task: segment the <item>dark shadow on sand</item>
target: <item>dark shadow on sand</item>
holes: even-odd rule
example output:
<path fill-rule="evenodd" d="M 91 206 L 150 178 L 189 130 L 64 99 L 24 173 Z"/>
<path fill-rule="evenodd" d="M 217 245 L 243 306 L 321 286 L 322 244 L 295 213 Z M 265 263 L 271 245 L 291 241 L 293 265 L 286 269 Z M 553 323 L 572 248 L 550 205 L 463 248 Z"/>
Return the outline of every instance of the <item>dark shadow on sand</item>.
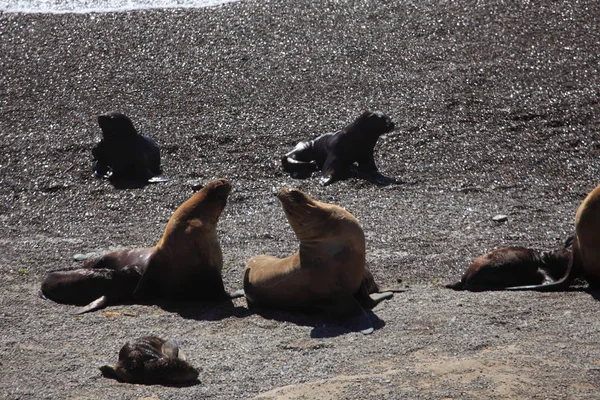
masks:
<path fill-rule="evenodd" d="M 157 300 L 141 303 L 139 304 L 156 305 L 165 311 L 178 314 L 185 319 L 191 319 L 201 321 L 219 321 L 231 317 L 242 318 L 253 314 L 248 308 L 241 306 L 236 306 L 231 299 L 217 301 L 186 301 L 164 300 Z"/>
<path fill-rule="evenodd" d="M 329 316 L 321 312 L 315 311 L 314 312 L 305 310 L 291 311 L 267 309 L 253 307 L 248 311 L 252 314 L 256 314 L 266 319 L 282 322 L 289 322 L 299 326 L 307 326 L 312 327 L 310 338 L 331 338 L 344 335 L 350 333 L 361 333 L 360 325 L 351 318 L 345 319 Z M 365 310 L 371 320 L 374 330 L 378 330 L 385 326 L 385 322 L 377 317 L 371 310 Z"/>
<path fill-rule="evenodd" d="M 120 379 L 114 376 L 110 375 L 106 375 L 103 373 L 101 373 L 103 377 L 107 379 L 111 379 L 121 383 L 127 384 L 131 384 L 149 386 L 160 386 L 178 388 L 182 388 L 195 386 L 201 384 L 201 381 L 198 379 L 188 382 L 184 383 L 167 383 L 157 382 L 153 383 L 141 382 L 127 382 Z"/>

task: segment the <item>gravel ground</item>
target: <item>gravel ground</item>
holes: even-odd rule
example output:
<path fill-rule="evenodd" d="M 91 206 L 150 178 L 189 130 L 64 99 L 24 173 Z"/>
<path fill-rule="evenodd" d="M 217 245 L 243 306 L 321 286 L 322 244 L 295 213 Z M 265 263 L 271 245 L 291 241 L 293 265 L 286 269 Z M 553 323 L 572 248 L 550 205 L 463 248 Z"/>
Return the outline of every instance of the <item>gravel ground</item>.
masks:
<path fill-rule="evenodd" d="M 0 280 L 0 396 L 9 399 L 181 399 L 185 398 L 352 399 L 597 399 L 600 376 L 600 326 L 596 294 L 583 291 L 557 293 L 453 292 L 440 285 L 457 279 L 474 257 L 502 245 L 521 245 L 542 249 L 556 248 L 573 229 L 574 212 L 585 195 L 598 184 L 600 143 L 600 7 L 597 1 L 321 1 L 249 0 L 208 9 L 73 15 L 0 14 Z M 399 277 L 408 289 L 373 310 L 379 324 L 373 335 L 365 336 L 325 317 L 249 311 L 243 298 L 228 304 L 184 304 L 171 307 L 128 305 L 110 307 L 110 311 L 135 313 L 135 317 L 97 312 L 75 317 L 68 314 L 73 307 L 41 300 L 36 293 L 46 271 L 79 265 L 72 255 L 155 245 L 172 212 L 192 194 L 191 183 L 228 177 L 235 187 L 219 224 L 227 289 L 241 288 L 244 263 L 255 254 L 286 256 L 297 250 L 297 242 L 273 193 L 283 187 L 298 187 L 320 200 L 341 205 L 358 217 L 366 233 L 368 266 L 382 286 L 397 286 Z M 398 128 L 379 141 L 375 157 L 382 173 L 406 183 L 381 188 L 355 179 L 320 188 L 317 177 L 294 181 L 275 166 L 277 159 L 301 140 L 341 128 L 366 108 L 384 109 Z M 164 171 L 170 182 L 123 191 L 91 176 L 91 149 L 101 135 L 93 115 L 110 110 L 123 111 L 161 146 Z M 100 377 L 99 366 L 116 361 L 119 348 L 129 339 L 149 334 L 177 339 L 193 364 L 201 369 L 200 383 L 186 387 L 129 385 Z M 497 213 L 509 216 L 505 224 L 491 221 Z"/>

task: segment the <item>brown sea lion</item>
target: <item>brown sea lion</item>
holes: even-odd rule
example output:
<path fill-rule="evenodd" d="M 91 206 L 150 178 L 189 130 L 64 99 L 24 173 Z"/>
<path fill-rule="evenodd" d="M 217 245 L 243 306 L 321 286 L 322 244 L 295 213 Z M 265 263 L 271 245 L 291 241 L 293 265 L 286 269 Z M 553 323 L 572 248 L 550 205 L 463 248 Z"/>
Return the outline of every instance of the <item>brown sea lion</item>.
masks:
<path fill-rule="evenodd" d="M 573 246 L 574 258 L 574 269 L 582 274 L 588 282 L 591 287 L 596 288 L 600 287 L 600 185 L 589 193 L 577 210 L 575 222 L 576 235 L 576 239 Z"/>
<path fill-rule="evenodd" d="M 98 122 L 102 131 L 103 139 L 92 149 L 93 159 L 93 170 L 96 177 L 105 178 L 114 181 L 127 181 L 151 183 L 164 181 L 167 179 L 158 177 L 161 173 L 159 148 L 150 137 L 139 134 L 136 130 L 132 122 L 126 115 L 116 112 L 111 112 L 97 117 Z"/>
<path fill-rule="evenodd" d="M 543 285 L 555 282 L 564 276 L 571 258 L 571 250 L 567 248 L 562 248 L 558 250 L 549 252 L 541 252 L 523 247 L 503 247 L 492 251 L 476 258 L 458 282 L 446 285 L 446 287 L 456 290 L 483 291 L 492 290 L 512 290 L 518 287 L 526 287 L 526 285 Z"/>
<path fill-rule="evenodd" d="M 321 170 L 322 175 L 320 183 L 326 185 L 355 176 L 377 184 L 384 185 L 401 182 L 379 174 L 373 155 L 375 144 L 380 136 L 394 129 L 394 124 L 389 117 L 379 111 L 365 111 L 353 122 L 338 132 L 324 134 L 312 140 L 298 143 L 294 149 L 283 156 L 281 163 L 283 169 L 295 178 L 304 178 L 310 176 L 313 171 Z"/>
<path fill-rule="evenodd" d="M 102 308 L 106 306 L 132 300 L 134 291 L 147 267 L 153 248 L 141 248 L 124 250 L 112 252 L 97 258 L 86 261 L 82 268 L 54 271 L 47 274 L 41 286 L 40 296 L 59 303 L 81 305 L 86 306 L 72 314 L 80 314 Z"/>
<path fill-rule="evenodd" d="M 584 277 L 592 288 L 600 287 L 600 184 L 589 193 L 579 206 L 576 213 L 575 220 L 575 236 L 573 242 L 573 247 L 571 261 L 563 278 L 556 282 L 546 285 L 526 286 L 522 288 L 514 288 L 514 290 L 524 290 L 555 291 L 567 289 L 574 279 L 580 276 Z"/>
<path fill-rule="evenodd" d="M 373 325 L 364 308 L 372 308 L 382 300 L 392 297 L 392 292 L 378 293 L 369 297 L 369 290 L 374 289 L 369 279 L 370 273 L 365 275 L 365 240 L 363 231 L 357 219 L 341 207 L 316 201 L 297 189 L 283 189 L 277 195 L 282 205 L 287 218 L 300 243 L 299 250 L 293 255 L 283 259 L 265 255 L 261 255 L 251 258 L 245 267 L 244 290 L 249 306 L 289 309 L 318 309 L 341 317 L 356 316 L 360 317 L 360 330 L 365 334 L 373 332 Z"/>
<path fill-rule="evenodd" d="M 226 204 L 232 186 L 226 179 L 218 179 L 209 183 L 180 206 L 172 215 L 150 258 L 148 266 L 135 292 L 135 298 L 162 298 L 176 300 L 216 300 L 243 296 L 241 292 L 231 295 L 225 291 L 221 275 L 223 259 L 216 229 L 218 220 Z"/>
<path fill-rule="evenodd" d="M 165 340 L 155 336 L 146 336 L 125 344 L 120 351 L 118 363 L 113 366 L 107 365 L 100 367 L 103 376 L 120 380 L 124 382 L 148 384 L 184 384 L 196 381 L 199 374 L 198 370 L 188 363 L 185 356 L 174 340 Z"/>

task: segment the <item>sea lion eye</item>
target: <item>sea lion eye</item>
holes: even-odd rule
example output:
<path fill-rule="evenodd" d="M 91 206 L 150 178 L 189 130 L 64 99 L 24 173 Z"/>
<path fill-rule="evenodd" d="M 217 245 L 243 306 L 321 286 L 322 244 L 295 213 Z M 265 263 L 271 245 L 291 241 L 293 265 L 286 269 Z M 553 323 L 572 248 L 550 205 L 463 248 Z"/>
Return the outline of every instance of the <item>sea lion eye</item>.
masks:
<path fill-rule="evenodd" d="M 297 191 L 291 191 L 290 194 L 293 200 L 299 202 L 304 200 L 304 197 L 301 192 Z"/>

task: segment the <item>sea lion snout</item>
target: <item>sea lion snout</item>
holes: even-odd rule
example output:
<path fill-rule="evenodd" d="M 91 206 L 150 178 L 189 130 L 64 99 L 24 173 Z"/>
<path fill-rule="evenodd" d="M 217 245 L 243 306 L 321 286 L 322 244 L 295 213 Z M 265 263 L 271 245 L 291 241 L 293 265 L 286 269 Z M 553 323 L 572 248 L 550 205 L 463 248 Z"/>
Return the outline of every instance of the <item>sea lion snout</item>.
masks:
<path fill-rule="evenodd" d="M 228 180 L 224 179 L 218 179 L 213 181 L 206 185 L 205 189 L 211 192 L 215 196 L 219 198 L 227 198 L 230 193 L 232 189 L 232 185 Z"/>
<path fill-rule="evenodd" d="M 291 188 L 284 188 L 279 191 L 276 196 L 279 200 L 283 202 L 291 200 L 297 203 L 306 202 L 307 198 L 305 194 L 301 191 L 297 189 Z"/>

